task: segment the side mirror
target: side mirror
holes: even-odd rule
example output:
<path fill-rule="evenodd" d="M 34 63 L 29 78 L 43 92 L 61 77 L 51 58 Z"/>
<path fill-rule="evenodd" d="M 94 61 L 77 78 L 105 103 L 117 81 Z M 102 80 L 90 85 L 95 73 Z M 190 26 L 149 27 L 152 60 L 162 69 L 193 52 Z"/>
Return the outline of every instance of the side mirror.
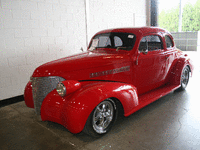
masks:
<path fill-rule="evenodd" d="M 83 48 L 82 46 L 80 50 L 83 52 L 84 51 Z"/>
<path fill-rule="evenodd" d="M 142 49 L 142 51 L 141 52 L 146 55 L 148 53 L 148 49 Z"/>

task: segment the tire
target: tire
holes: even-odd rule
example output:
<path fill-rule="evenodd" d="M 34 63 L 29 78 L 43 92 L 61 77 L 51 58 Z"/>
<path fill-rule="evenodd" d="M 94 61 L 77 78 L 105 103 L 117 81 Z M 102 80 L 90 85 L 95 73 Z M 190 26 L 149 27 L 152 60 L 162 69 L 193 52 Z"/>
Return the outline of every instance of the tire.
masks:
<path fill-rule="evenodd" d="M 181 87 L 178 89 L 181 91 L 185 90 L 187 86 L 189 81 L 190 71 L 189 67 L 188 66 L 184 67 L 184 69 L 182 70 L 181 77 Z"/>
<path fill-rule="evenodd" d="M 96 106 L 88 118 L 84 128 L 83 131 L 84 132 L 89 135 L 93 137 L 99 137 L 109 132 L 117 118 L 117 108 L 115 102 L 111 99 L 107 99 L 103 101 Z"/>

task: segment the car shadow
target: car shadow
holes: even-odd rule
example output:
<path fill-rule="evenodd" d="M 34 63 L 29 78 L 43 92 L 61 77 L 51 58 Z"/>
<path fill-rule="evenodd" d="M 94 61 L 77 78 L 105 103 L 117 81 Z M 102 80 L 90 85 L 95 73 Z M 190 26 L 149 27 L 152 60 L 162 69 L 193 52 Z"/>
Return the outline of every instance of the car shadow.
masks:
<path fill-rule="evenodd" d="M 126 117 L 122 115 L 118 115 L 118 117 L 114 125 L 109 133 L 102 136 L 98 138 L 95 138 L 88 135 L 83 132 L 77 134 L 73 134 L 68 131 L 65 127 L 59 124 L 53 122 L 47 121 L 44 123 L 47 128 L 57 133 L 60 137 L 68 139 L 72 139 L 72 141 L 76 140 L 81 141 L 81 142 L 83 145 L 87 143 L 92 143 L 95 141 L 107 139 L 111 136 L 120 136 L 121 132 L 124 132 L 125 128 L 130 126 L 133 127 L 133 126 L 137 127 L 139 124 L 138 122 L 142 121 L 140 120 L 144 121 L 144 118 L 148 115 L 154 114 L 156 110 L 162 110 L 162 106 L 163 108 L 167 105 L 170 105 L 171 109 L 176 109 L 176 105 L 174 105 L 176 99 L 177 99 L 178 96 L 180 100 L 184 98 L 186 98 L 187 94 L 185 91 L 175 91 L 177 92 L 172 92 L 165 96 L 150 104 L 134 113 L 127 117 Z"/>

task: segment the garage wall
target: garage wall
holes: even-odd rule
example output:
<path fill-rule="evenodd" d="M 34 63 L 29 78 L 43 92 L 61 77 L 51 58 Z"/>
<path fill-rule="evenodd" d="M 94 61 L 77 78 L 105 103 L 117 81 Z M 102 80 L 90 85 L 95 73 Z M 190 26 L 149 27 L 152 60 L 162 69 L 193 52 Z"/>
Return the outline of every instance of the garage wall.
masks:
<path fill-rule="evenodd" d="M 0 0 L 0 99 L 3 99 L 23 94 L 24 88 L 35 68 L 44 63 L 55 59 L 79 52 L 81 47 L 86 47 L 85 24 L 85 12 L 84 1 L 80 0 L 31 0 Z"/>
<path fill-rule="evenodd" d="M 145 9 L 146 9 L 145 5 L 145 0 L 100 0 L 89 0 L 89 15 L 88 19 L 90 30 L 88 31 L 88 35 L 89 39 L 97 32 L 103 29 L 112 28 L 124 27 L 145 26 L 146 24 L 146 13 Z"/>
<path fill-rule="evenodd" d="M 86 42 L 90 40 L 91 36 L 98 31 L 103 29 L 119 27 L 145 26 L 145 0 L 138 1 L 136 0 L 89 0 L 0 0 L 0 100 L 20 95 L 22 95 L 25 86 L 36 67 L 46 62 L 80 52 L 81 46 L 86 51 Z"/>
<path fill-rule="evenodd" d="M 198 47 L 198 41 L 199 41 L 198 37 L 199 32 L 172 32 L 172 35 L 174 39 L 177 49 L 178 48 L 184 51 L 197 51 Z"/>

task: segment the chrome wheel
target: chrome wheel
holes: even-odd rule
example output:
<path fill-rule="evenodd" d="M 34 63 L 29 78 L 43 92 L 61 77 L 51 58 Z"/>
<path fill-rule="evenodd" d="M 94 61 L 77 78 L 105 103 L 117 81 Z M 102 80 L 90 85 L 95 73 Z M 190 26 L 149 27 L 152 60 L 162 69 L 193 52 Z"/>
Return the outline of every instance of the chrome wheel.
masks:
<path fill-rule="evenodd" d="M 106 101 L 101 102 L 95 109 L 93 115 L 92 119 L 92 123 L 93 129 L 94 129 L 96 133 L 101 134 L 105 133 L 108 131 L 106 130 L 111 123 L 113 119 L 114 115 L 114 107 L 112 103 L 112 102 L 106 100 Z"/>
<path fill-rule="evenodd" d="M 91 113 L 88 118 L 84 128 L 83 131 L 84 132 L 89 135 L 95 137 L 95 138 L 104 135 L 110 131 L 117 118 L 118 114 L 118 106 L 116 102 L 110 98 L 107 98 L 96 106 Z"/>
<path fill-rule="evenodd" d="M 183 69 L 181 77 L 181 88 L 184 89 L 185 89 L 189 81 L 189 68 L 187 66 Z"/>

